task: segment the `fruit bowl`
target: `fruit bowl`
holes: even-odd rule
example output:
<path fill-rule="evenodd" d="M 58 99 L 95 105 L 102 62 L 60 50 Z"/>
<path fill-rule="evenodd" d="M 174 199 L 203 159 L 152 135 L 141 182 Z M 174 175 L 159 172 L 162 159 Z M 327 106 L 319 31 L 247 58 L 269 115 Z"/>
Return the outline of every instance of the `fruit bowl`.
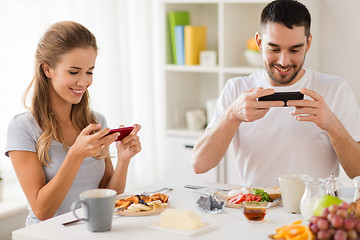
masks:
<path fill-rule="evenodd" d="M 246 59 L 250 65 L 259 67 L 263 66 L 262 54 L 258 51 L 246 49 L 244 53 Z"/>
<path fill-rule="evenodd" d="M 193 190 L 193 195 L 195 202 L 196 205 L 199 210 L 210 213 L 219 213 L 223 211 L 225 206 L 225 204 L 227 197 L 227 192 L 214 188 L 202 188 L 204 189 L 199 189 Z"/>

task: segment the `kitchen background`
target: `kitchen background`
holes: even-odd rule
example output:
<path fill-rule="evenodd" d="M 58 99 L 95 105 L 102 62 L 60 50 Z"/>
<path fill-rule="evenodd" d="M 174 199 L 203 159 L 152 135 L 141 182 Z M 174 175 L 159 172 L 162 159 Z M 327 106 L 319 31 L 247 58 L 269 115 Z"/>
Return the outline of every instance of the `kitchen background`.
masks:
<path fill-rule="evenodd" d="M 193 174 L 190 166 L 191 148 L 202 131 L 186 130 L 185 112 L 194 109 L 204 109 L 206 101 L 216 97 L 227 79 L 233 76 L 249 74 L 259 69 L 250 67 L 243 56 L 247 38 L 253 37 L 256 31 L 260 12 L 263 6 L 270 1 L 254 0 L 213 0 L 209 1 L 169 0 L 30 0 L 0 0 L 0 102 L 1 106 L 0 131 L 0 150 L 5 148 L 8 123 L 14 115 L 26 110 L 21 103 L 22 95 L 32 78 L 33 72 L 34 53 L 38 41 L 46 29 L 53 23 L 64 20 L 72 20 L 82 23 L 94 33 L 98 40 L 99 52 L 94 73 L 94 82 L 90 90 L 92 108 L 104 114 L 107 119 L 109 127 L 114 128 L 121 124 L 128 126 L 137 123 L 143 125 L 140 134 L 143 150 L 132 161 L 129 172 L 127 189 L 132 189 L 168 176 L 186 178 L 190 181 L 218 181 L 239 184 L 232 157 L 230 150 L 225 161 L 217 168 L 201 176 Z M 359 66 L 360 46 L 360 21 L 357 15 L 360 8 L 360 0 L 302 0 L 308 7 L 312 15 L 313 44 L 307 57 L 305 66 L 314 70 L 345 77 L 349 82 L 360 102 L 360 70 Z M 171 65 L 169 39 L 166 22 L 166 12 L 179 10 L 188 10 L 193 25 L 206 25 L 208 29 L 208 50 L 216 50 L 218 66 L 206 68 Z M 0 229 L 13 229 L 17 224 L 3 225 L 2 219 L 10 217 L 9 213 L 1 211 L 11 205 L 5 200 L 16 191 L 21 193 L 9 159 L 2 154 L 0 161 L 1 174 L 5 186 L 4 199 L 0 204 Z M 26 208 L 21 210 L 13 213 L 25 215 Z"/>

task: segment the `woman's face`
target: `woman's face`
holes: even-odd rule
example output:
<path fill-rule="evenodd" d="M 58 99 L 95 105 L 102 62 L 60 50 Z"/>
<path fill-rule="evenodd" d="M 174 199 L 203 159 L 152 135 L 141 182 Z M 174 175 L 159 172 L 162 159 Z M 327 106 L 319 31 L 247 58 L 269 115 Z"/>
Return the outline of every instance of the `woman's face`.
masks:
<path fill-rule="evenodd" d="M 56 105 L 61 103 L 78 104 L 81 100 L 83 95 L 87 89 L 92 84 L 93 78 L 93 72 L 97 54 L 94 48 L 89 47 L 87 48 L 76 48 L 61 56 L 60 60 L 54 68 L 50 68 L 48 65 L 44 66 L 44 71 L 50 82 L 50 96 L 52 103 Z"/>

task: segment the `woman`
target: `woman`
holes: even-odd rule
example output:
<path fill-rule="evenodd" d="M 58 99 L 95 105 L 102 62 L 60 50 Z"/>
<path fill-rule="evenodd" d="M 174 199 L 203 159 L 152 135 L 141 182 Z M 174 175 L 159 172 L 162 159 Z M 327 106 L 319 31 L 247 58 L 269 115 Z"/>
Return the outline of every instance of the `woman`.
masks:
<path fill-rule="evenodd" d="M 36 53 L 35 76 L 24 94 L 24 104 L 29 91 L 33 87 L 32 102 L 29 111 L 15 116 L 9 125 L 6 150 L 6 155 L 10 157 L 17 176 L 29 203 L 29 215 L 26 221 L 26 226 L 42 221 L 69 211 L 71 203 L 78 199 L 79 193 L 87 189 L 100 188 L 106 188 L 113 189 L 120 193 L 124 191 L 128 166 L 131 158 L 141 150 L 141 145 L 137 136 L 140 126 L 135 124 L 132 133 L 121 141 L 116 142 L 117 154 L 117 164 L 114 171 L 109 154 L 108 147 L 118 137 L 119 133 L 110 134 L 103 116 L 89 109 L 89 95 L 87 89 L 92 83 L 92 78 L 97 52 L 96 39 L 90 31 L 80 24 L 73 22 L 67 21 L 57 23 L 51 26 L 39 42 Z"/>

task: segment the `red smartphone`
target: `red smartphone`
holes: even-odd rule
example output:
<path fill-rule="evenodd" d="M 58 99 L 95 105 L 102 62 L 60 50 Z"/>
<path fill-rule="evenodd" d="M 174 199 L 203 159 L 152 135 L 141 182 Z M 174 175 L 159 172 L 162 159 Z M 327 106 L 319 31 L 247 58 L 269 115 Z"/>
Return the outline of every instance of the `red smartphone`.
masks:
<path fill-rule="evenodd" d="M 106 136 L 113 133 L 118 132 L 120 133 L 119 137 L 114 141 L 121 141 L 122 139 L 130 134 L 134 128 L 135 127 L 122 127 L 124 128 L 112 129 L 110 131 Z"/>

